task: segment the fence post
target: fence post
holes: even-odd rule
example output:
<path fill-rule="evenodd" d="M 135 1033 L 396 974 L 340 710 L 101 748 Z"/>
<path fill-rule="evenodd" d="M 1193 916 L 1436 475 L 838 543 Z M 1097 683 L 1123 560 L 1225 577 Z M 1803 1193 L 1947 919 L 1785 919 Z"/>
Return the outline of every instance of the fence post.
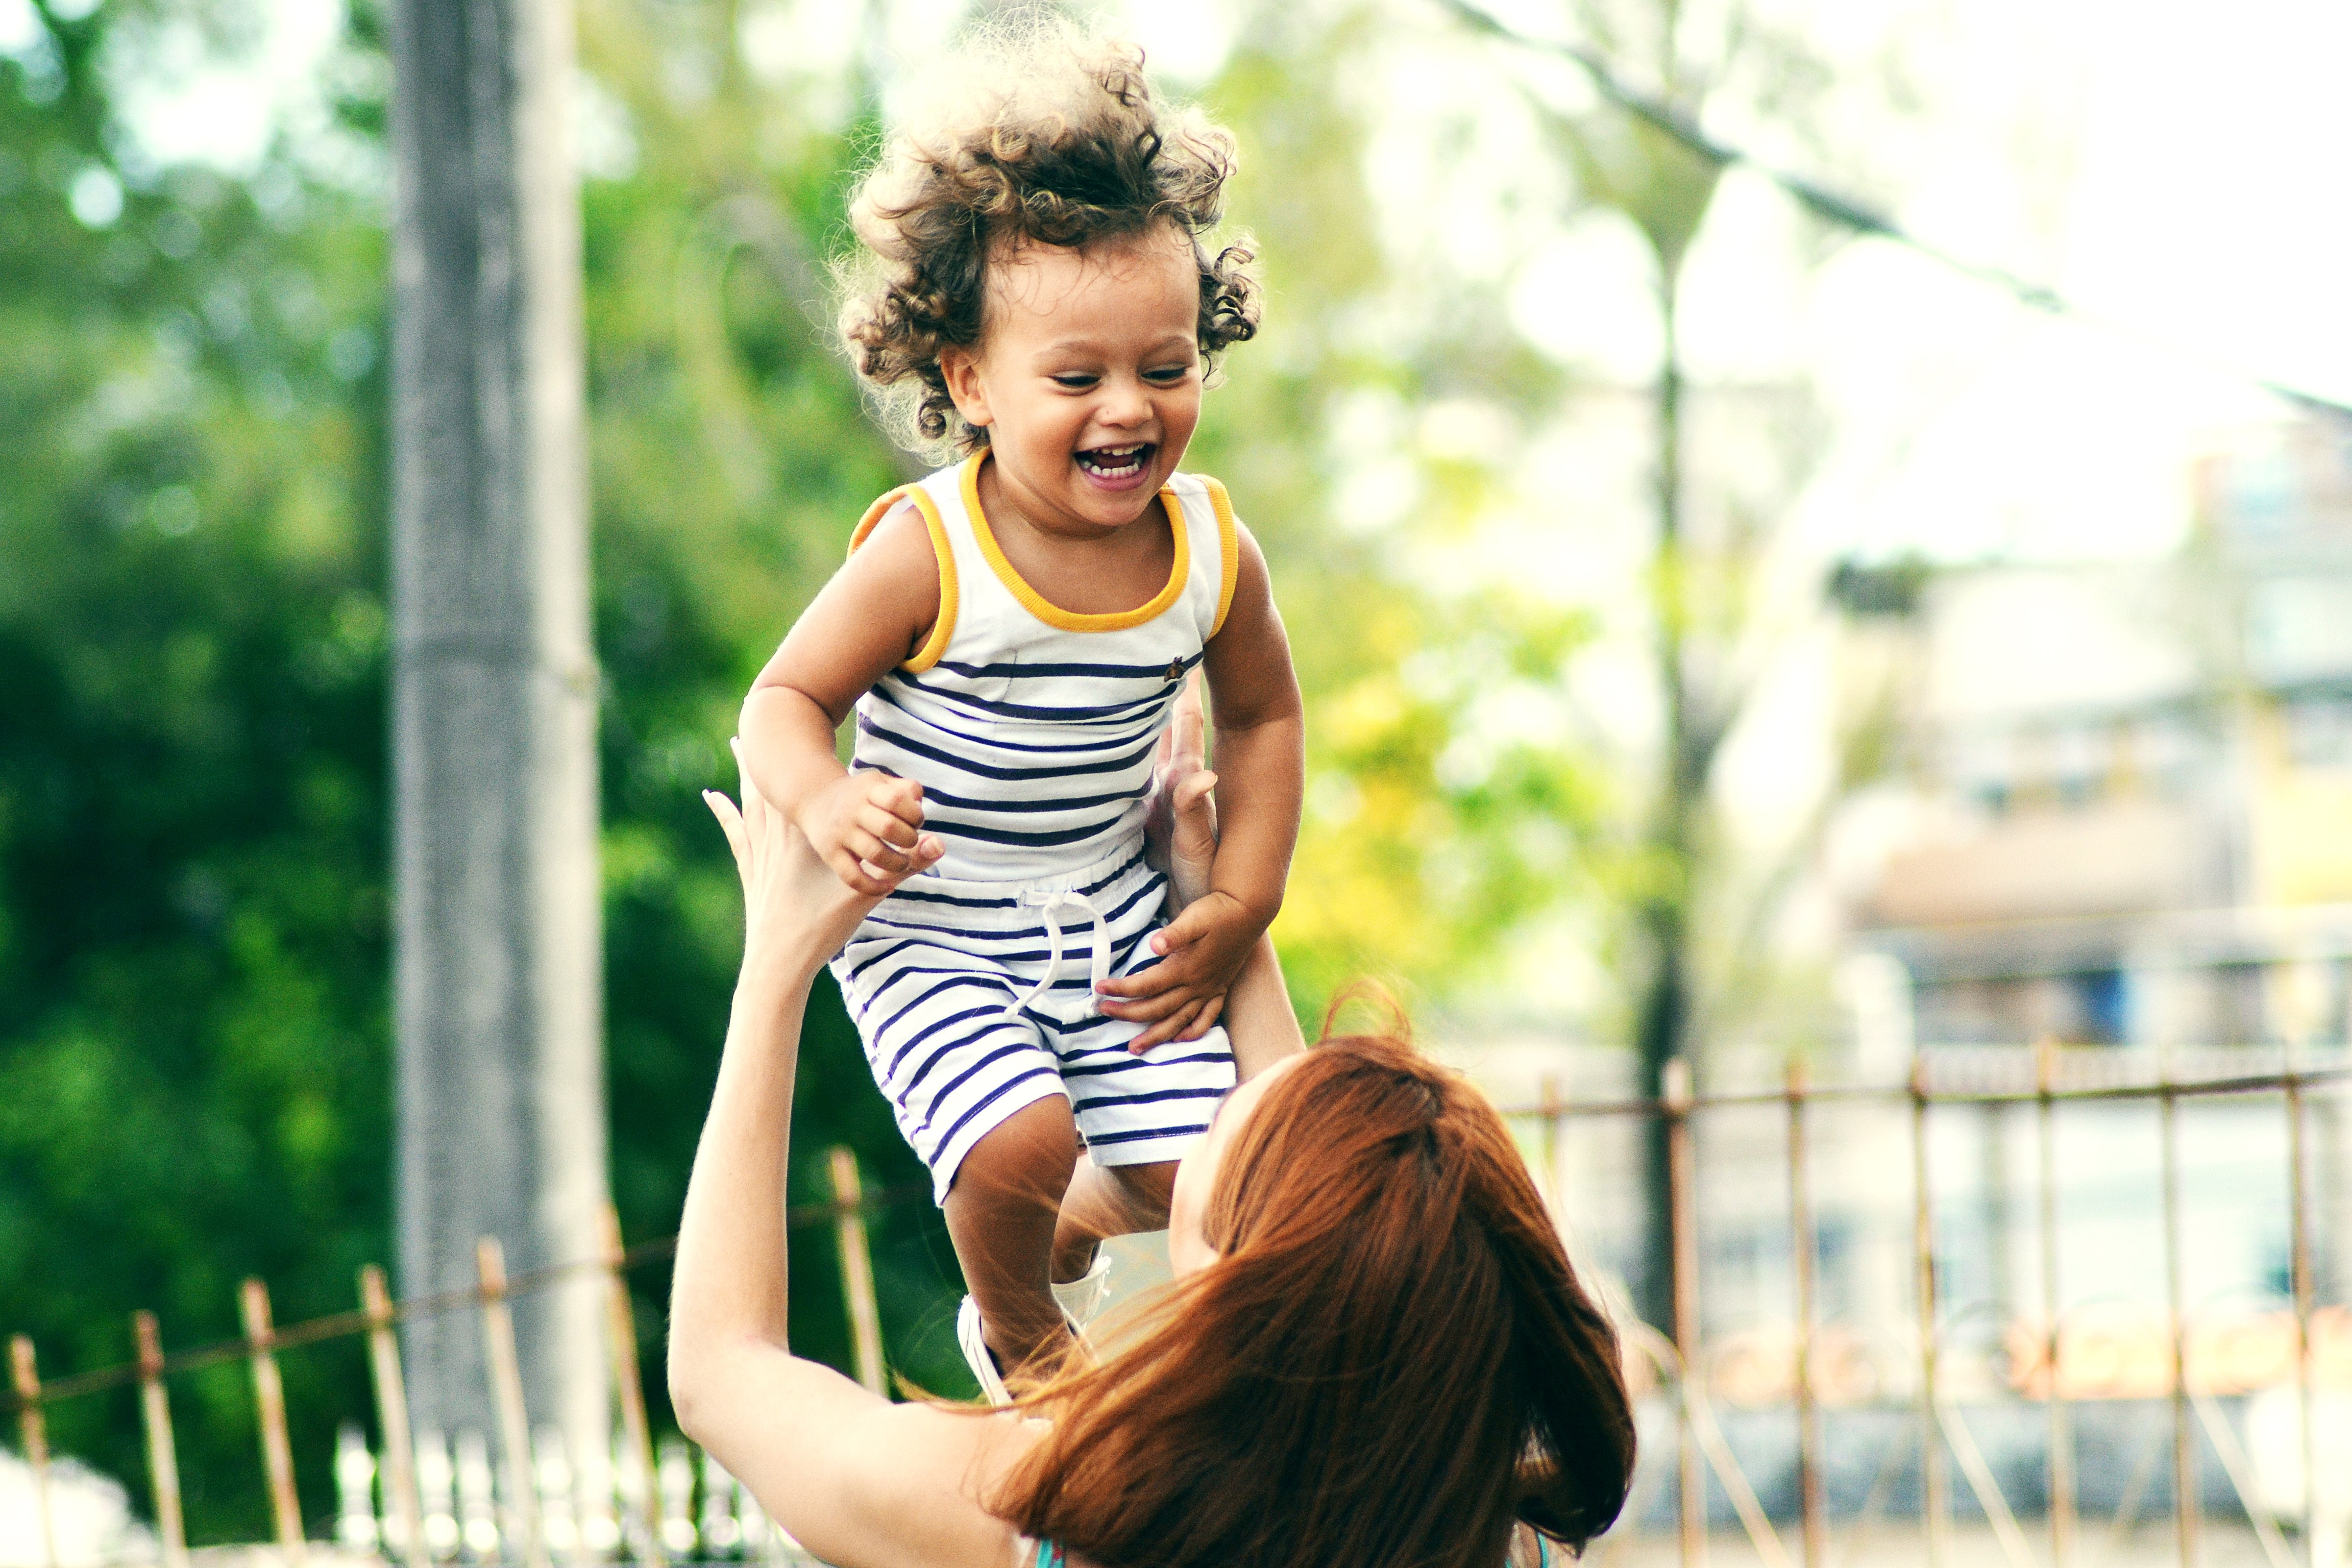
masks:
<path fill-rule="evenodd" d="M 1696 1383 L 1703 1378 L 1696 1282 L 1698 1258 L 1694 1153 L 1689 1123 L 1694 1094 L 1688 1060 L 1678 1056 L 1664 1064 L 1662 1075 L 1663 1110 L 1667 1119 L 1670 1199 L 1670 1238 L 1674 1266 L 1672 1310 L 1674 1337 L 1680 1363 L 1678 1542 L 1685 1565 L 1705 1563 L 1706 1531 L 1705 1476 L 1700 1465 L 1694 1412 Z"/>
<path fill-rule="evenodd" d="M 14 1335 L 10 1342 L 12 1386 L 19 1404 L 19 1431 L 26 1459 L 32 1474 L 45 1565 L 48 1568 L 58 1568 L 52 1503 L 48 1481 L 48 1454 L 45 1419 L 34 1345 L 28 1335 Z"/>
<path fill-rule="evenodd" d="M 415 1450 L 395 1329 L 395 1315 L 383 1268 L 371 1264 L 360 1270 L 359 1282 L 362 1307 L 368 1321 L 368 1352 L 383 1454 L 381 1473 L 384 1511 L 401 1533 L 396 1547 L 407 1568 L 429 1568 L 430 1557 L 424 1533 L 422 1503 L 415 1467 Z"/>
<path fill-rule="evenodd" d="M 528 1568 L 550 1568 L 540 1507 L 528 1417 L 519 1365 L 502 1247 L 495 1238 L 482 1237 L 477 1242 L 477 1262 L 485 1349 L 504 1463 L 508 1508 L 520 1529 Z"/>
<path fill-rule="evenodd" d="M 2285 1106 L 2288 1128 L 2291 1289 L 2296 1330 L 2296 1381 L 2299 1418 L 2298 1440 L 2305 1482 L 2302 1531 L 2308 1560 L 2315 1568 L 2322 1562 L 2319 1523 L 2314 1368 L 2311 1336 L 2314 1289 L 2309 1228 L 2306 1160 L 2306 1118 L 2299 1061 L 2291 1053 L 2285 1079 Z"/>
<path fill-rule="evenodd" d="M 2195 1441 L 2187 1382 L 2187 1317 L 2183 1272 L 2178 1131 L 2178 1100 L 2168 1059 L 2159 1067 L 2159 1147 L 2168 1302 L 2170 1318 L 2170 1349 L 2173 1418 L 2173 1475 L 2177 1561 L 2181 1568 L 2192 1568 L 2197 1561 L 2200 1506 L 2196 1489 Z"/>
<path fill-rule="evenodd" d="M 852 1331 L 854 1363 L 859 1382 L 876 1394 L 887 1394 L 877 1306 L 866 1229 L 862 1208 L 862 1183 L 854 1152 L 845 1146 L 835 1146 L 829 1152 L 829 1171 L 835 1203 L 836 1241 L 845 1305 Z"/>
<path fill-rule="evenodd" d="M 245 1280 L 240 1290 L 240 1309 L 256 1398 L 265 1473 L 271 1501 L 276 1540 L 289 1565 L 305 1562 L 307 1550 L 295 1480 L 282 1383 L 275 1356 L 276 1339 L 267 1286 L 257 1277 Z"/>
<path fill-rule="evenodd" d="M 1914 1243 L 1921 1360 L 1920 1417 L 1923 1530 L 1928 1568 L 1941 1568 L 1944 1557 L 1947 1503 L 1943 1450 L 1937 1408 L 1938 1397 L 1938 1336 L 1935 1242 L 1927 1126 L 1928 1105 L 1928 1076 L 1926 1057 L 1915 1053 L 1910 1078 L 1911 1131 L 1915 1187 Z"/>
<path fill-rule="evenodd" d="M 2045 1037 L 2036 1045 L 2036 1117 L 2039 1149 L 2039 1222 L 2041 1248 L 2042 1307 L 2045 1331 L 2043 1352 L 2048 1383 L 2046 1394 L 2048 1507 L 2053 1568 L 2066 1568 L 2072 1553 L 2075 1505 L 2071 1423 L 2062 1376 L 2061 1295 L 2058 1274 L 2061 1254 L 2058 1221 L 2056 1153 L 2053 1094 L 2058 1060 L 2056 1043 Z"/>
<path fill-rule="evenodd" d="M 143 1310 L 133 1313 L 133 1333 L 139 1375 L 142 1416 L 157 1528 L 164 1568 L 186 1568 L 189 1562 L 173 1435 L 163 1378 L 164 1359 L 160 1342 L 160 1325 L 154 1313 Z"/>
<path fill-rule="evenodd" d="M 632 1303 L 625 1274 L 625 1254 L 616 1207 L 608 1202 L 602 1213 L 604 1262 L 607 1281 L 607 1339 L 614 1382 L 619 1406 L 627 1463 L 634 1468 L 646 1539 L 646 1560 L 651 1568 L 667 1568 L 667 1551 L 662 1540 L 663 1512 L 639 1363 Z"/>
<path fill-rule="evenodd" d="M 1812 1338 L 1815 1328 L 1815 1230 L 1810 1172 L 1807 1109 L 1810 1089 L 1804 1058 L 1791 1054 L 1786 1068 L 1790 1224 L 1796 1317 L 1793 1351 L 1793 1383 L 1799 1419 L 1799 1476 L 1804 1559 L 1807 1568 L 1822 1568 L 1826 1550 L 1826 1526 L 1821 1466 L 1821 1433 L 1811 1366 Z"/>

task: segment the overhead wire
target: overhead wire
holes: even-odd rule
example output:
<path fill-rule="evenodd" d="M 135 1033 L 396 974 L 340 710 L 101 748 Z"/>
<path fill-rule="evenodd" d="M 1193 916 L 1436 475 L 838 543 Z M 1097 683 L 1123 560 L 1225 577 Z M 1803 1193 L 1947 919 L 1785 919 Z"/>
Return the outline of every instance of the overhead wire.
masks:
<path fill-rule="evenodd" d="M 1600 52 L 1571 41 L 1536 37 L 1517 29 L 1466 0 L 1434 0 L 1434 4 L 1473 32 L 1529 52 L 1564 58 L 1579 67 L 1605 100 L 1718 166 L 1743 166 L 1765 177 L 1815 216 L 1862 236 L 1891 242 L 1979 283 L 1999 289 L 2033 310 L 2074 320 L 2203 365 L 2305 409 L 2352 421 L 2352 405 L 2223 362 L 2209 352 L 2081 308 L 2054 289 L 1996 265 L 1967 258 L 1913 233 L 1872 205 L 1707 132 L 1691 115 L 1667 100 L 1627 82 Z"/>

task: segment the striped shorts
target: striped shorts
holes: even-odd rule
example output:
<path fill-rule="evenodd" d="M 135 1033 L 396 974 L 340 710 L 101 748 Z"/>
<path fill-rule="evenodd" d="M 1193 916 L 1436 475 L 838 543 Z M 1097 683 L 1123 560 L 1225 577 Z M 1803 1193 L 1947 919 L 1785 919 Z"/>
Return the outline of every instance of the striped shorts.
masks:
<path fill-rule="evenodd" d="M 1167 1041 L 1138 1058 L 1126 1047 L 1147 1026 L 1102 1016 L 1093 1006 L 1094 973 L 1127 976 L 1160 962 L 1144 940 L 1161 926 L 1166 879 L 1145 864 L 1140 847 L 1065 876 L 1029 885 L 969 881 L 926 875 L 911 879 L 869 913 L 832 965 L 877 1085 L 893 1107 L 900 1131 L 933 1174 L 935 1199 L 943 1203 L 963 1157 L 990 1131 L 1024 1107 L 1055 1094 L 1068 1099 L 1081 1142 L 1098 1166 L 1173 1161 L 1204 1132 L 1216 1100 L 1237 1081 L 1230 1044 L 1222 1026 L 1193 1041 Z"/>

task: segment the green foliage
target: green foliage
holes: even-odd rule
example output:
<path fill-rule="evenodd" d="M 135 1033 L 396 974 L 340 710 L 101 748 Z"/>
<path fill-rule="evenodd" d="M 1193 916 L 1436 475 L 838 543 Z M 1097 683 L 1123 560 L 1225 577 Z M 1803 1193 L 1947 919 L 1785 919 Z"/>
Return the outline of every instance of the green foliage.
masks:
<path fill-rule="evenodd" d="M 33 1334 L 50 1376 L 125 1360 L 131 1309 L 156 1309 L 173 1349 L 234 1335 L 236 1281 L 268 1278 L 281 1323 L 352 1306 L 354 1269 L 391 1253 L 385 731 L 384 214 L 364 172 L 382 159 L 381 16 L 361 4 L 334 76 L 352 85 L 333 148 L 280 146 L 252 180 L 140 166 L 116 124 L 108 30 L 236 9 L 157 0 L 106 5 L 0 68 L 0 1330 Z M 631 1240 L 671 1231 L 721 1038 L 740 924 L 731 869 L 698 792 L 733 782 L 724 742 L 751 676 L 838 558 L 853 520 L 910 466 L 875 434 L 824 331 L 823 274 L 852 166 L 873 127 L 861 81 L 754 79 L 736 5 L 584 0 L 580 45 L 604 150 L 584 191 L 597 640 L 605 677 L 602 742 L 614 1191 Z M 1397 275 L 1383 254 L 1346 79 L 1367 46 L 1362 13 L 1311 27 L 1268 4 L 1205 96 L 1247 150 L 1234 216 L 1261 238 L 1272 300 L 1264 338 L 1235 349 L 1189 465 L 1223 477 L 1269 554 L 1309 703 L 1311 807 L 1280 937 L 1305 1012 L 1366 969 L 1441 994 L 1487 976 L 1512 931 L 1585 886 L 1579 854 L 1599 786 L 1572 744 L 1497 713 L 1538 711 L 1587 632 L 1579 619 L 1508 592 L 1436 593 L 1412 577 L 1412 549 L 1460 537 L 1488 505 L 1510 452 L 1402 451 L 1420 499 L 1405 522 L 1366 529 L 1336 499 L 1357 460 L 1329 435 L 1351 399 L 1468 398 L 1518 418 L 1557 395 L 1557 379 L 1475 290 Z M 820 1197 L 823 1149 L 849 1142 L 877 1188 L 920 1182 L 829 991 L 811 1016 L 797 1115 L 794 1200 Z M 229 1365 L 173 1383 L 193 1530 L 199 1540 L 255 1539 L 266 1529 L 244 1373 Z M 886 1342 L 911 1383 L 953 1394 L 969 1386 L 951 1343 L 954 1263 L 934 1210 L 916 1201 L 876 1226 Z M 347 1342 L 285 1358 L 307 1513 L 325 1515 L 333 1423 L 367 1410 L 363 1368 Z M 838 1364 L 848 1358 L 829 1237 L 814 1228 L 794 1244 L 795 1342 Z M 135 1482 L 144 1473 L 129 1405 L 99 1398 L 55 1412 L 58 1445 Z M 641 1347 L 657 1402 L 663 1279 L 636 1278 Z M 1362 323 L 1379 312 L 1416 325 L 1376 337 Z"/>

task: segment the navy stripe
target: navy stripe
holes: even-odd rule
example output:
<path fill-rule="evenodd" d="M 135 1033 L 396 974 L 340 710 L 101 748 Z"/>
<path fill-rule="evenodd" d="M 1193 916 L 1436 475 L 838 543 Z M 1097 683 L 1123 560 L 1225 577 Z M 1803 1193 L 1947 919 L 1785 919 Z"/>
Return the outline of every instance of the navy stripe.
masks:
<path fill-rule="evenodd" d="M 1046 941 L 1046 927 L 1041 922 L 1011 930 L 990 930 L 951 926 L 935 921 L 895 921 L 877 912 L 867 915 L 865 924 L 976 942 Z M 1107 928 L 1114 928 L 1143 900 L 1158 890 L 1158 878 L 1143 883 L 1101 915 Z M 1148 924 L 1124 937 L 1112 938 L 1114 969 L 1132 952 L 1135 944 L 1159 927 Z M 1046 962 L 1051 956 L 1051 945 L 1030 952 L 990 953 L 984 962 L 1001 964 L 1019 961 Z M 1072 936 L 1091 931 L 1094 924 L 1080 912 L 1064 923 L 1066 954 L 1073 949 Z M 900 951 L 908 942 L 903 942 L 890 951 Z"/>
<path fill-rule="evenodd" d="M 1001 993 L 1008 1002 L 1013 994 L 1007 983 L 996 977 L 976 974 L 963 974 L 950 978 L 919 994 L 874 1026 L 872 1032 L 876 1038 L 887 1037 L 888 1031 L 914 1008 L 950 990 L 976 986 Z M 940 1026 L 954 1020 L 941 1020 Z M 861 1012 L 860 1022 L 865 1022 Z"/>
<path fill-rule="evenodd" d="M 1197 1125 L 1142 1130 L 1089 1136 L 1085 1141 L 1090 1146 L 1181 1137 L 1205 1133 L 1208 1124 L 1204 1122 Z"/>
<path fill-rule="evenodd" d="M 1074 1101 L 1074 1105 L 1081 1110 L 1160 1102 L 1180 1100 L 1221 1098 L 1226 1090 L 1203 1087 L 1192 1089 L 1171 1089 L 1131 1095 L 1100 1097 Z"/>
<path fill-rule="evenodd" d="M 973 761 L 867 725 L 861 728 L 905 752 L 940 762 L 971 775 L 1013 782 L 1054 778 L 1068 775 L 1116 773 L 1149 761 L 1158 745 L 1156 733 L 1125 756 L 1097 763 L 1034 768 L 1003 768 Z"/>
<path fill-rule="evenodd" d="M 1126 1071 L 1132 1066 L 1139 1064 L 1147 1068 L 1181 1065 L 1223 1062 L 1231 1060 L 1230 1053 L 1213 1052 L 1185 1057 L 1150 1060 L 1130 1052 L 1123 1046 L 1108 1047 L 1128 1059 L 1082 1067 L 1061 1066 L 1061 1076 L 1066 1079 Z M 1109 1102 L 1090 1100 L 1084 1103 L 1091 1104 Z"/>
<path fill-rule="evenodd" d="M 1166 682 L 1160 690 L 1148 696 L 1088 706 L 1055 707 L 1014 703 L 984 698 L 923 682 L 911 675 L 898 677 L 903 685 L 937 700 L 988 717 L 1055 724 L 1096 725 L 1111 723 L 1164 707 L 1177 692 L 1179 683 Z"/>
<path fill-rule="evenodd" d="M 992 828 L 976 825 L 926 818 L 925 829 L 942 836 L 998 844 L 1044 847 L 1064 846 L 1096 837 L 1122 819 L 1123 813 L 1109 818 L 1066 829 L 1029 831 Z"/>
<path fill-rule="evenodd" d="M 956 740 L 990 749 L 1057 754 L 1067 752 L 1099 751 L 1115 748 L 1123 743 L 1117 738 L 1076 740 L 1051 744 L 1024 743 L 997 737 L 982 737 L 964 733 L 929 716 L 915 712 L 889 690 L 886 683 L 871 688 L 871 695 L 907 716 L 911 721 Z M 859 716 L 860 732 L 894 738 L 861 712 Z"/>
<path fill-rule="evenodd" d="M 964 899 L 944 894 L 917 891 L 903 884 L 877 907 L 887 907 L 892 900 L 899 900 L 966 908 L 1010 908 L 1017 905 L 1018 900 L 1013 897 L 992 899 Z"/>
<path fill-rule="evenodd" d="M 929 1107 L 917 1130 L 919 1133 L 929 1131 L 932 1116 L 946 1104 L 953 1093 L 991 1064 L 1016 1052 L 1033 1051 L 1036 1048 L 1031 1041 L 1024 1040 L 996 1048 L 971 1061 L 929 1096 Z M 1025 1076 L 1054 1071 L 1050 1067 L 1040 1065 Z M 920 1080 L 919 1076 L 907 1084 L 905 1092 L 911 1094 Z M 935 1057 L 925 1064 L 925 1071 L 938 1060 Z M 1006 1082 L 1020 1081 L 1018 1077 Z M 1000 1085 L 997 1093 L 1006 1085 Z M 987 1099 L 995 1098 L 992 1092 Z"/>
<path fill-rule="evenodd" d="M 881 952 L 874 954 L 861 961 L 853 962 L 847 977 L 853 982 L 861 977 L 867 969 L 910 946 L 919 945 L 914 939 L 907 939 L 897 942 Z"/>
<path fill-rule="evenodd" d="M 1129 665 L 1068 663 L 1027 664 L 1016 662 L 976 666 L 941 659 L 934 667 L 972 678 L 1093 677 L 1109 679 L 1148 679 L 1163 681 L 1167 677 L 1167 667 L 1160 665 Z M 1181 661 L 1185 672 L 1200 662 L 1202 656 L 1195 655 Z"/>
<path fill-rule="evenodd" d="M 1041 1076 L 1051 1076 L 1052 1069 L 1041 1066 L 1006 1080 L 973 1105 L 937 1139 L 935 1147 L 945 1149 L 972 1119 L 1015 1086 Z"/>
<path fill-rule="evenodd" d="M 968 1009 L 939 1019 L 914 1032 L 882 1069 L 881 1078 L 894 1078 L 900 1065 L 915 1047 L 939 1037 L 952 1026 L 974 1018 L 985 1018 L 989 1022 L 940 1047 L 940 1052 L 978 1041 L 1001 1026 L 1008 1026 L 1004 1005 L 999 1005 Z M 911 1077 L 904 1087 L 908 1091 L 939 1058 L 937 1051 Z"/>
<path fill-rule="evenodd" d="M 955 795 L 945 791 L 927 788 L 923 798 L 926 808 L 935 803 L 976 810 L 1014 812 L 1042 812 L 1082 809 L 1111 803 L 1140 799 L 1150 792 L 1149 780 L 1135 789 L 1110 794 L 1065 798 L 1013 798 L 993 801 Z"/>

